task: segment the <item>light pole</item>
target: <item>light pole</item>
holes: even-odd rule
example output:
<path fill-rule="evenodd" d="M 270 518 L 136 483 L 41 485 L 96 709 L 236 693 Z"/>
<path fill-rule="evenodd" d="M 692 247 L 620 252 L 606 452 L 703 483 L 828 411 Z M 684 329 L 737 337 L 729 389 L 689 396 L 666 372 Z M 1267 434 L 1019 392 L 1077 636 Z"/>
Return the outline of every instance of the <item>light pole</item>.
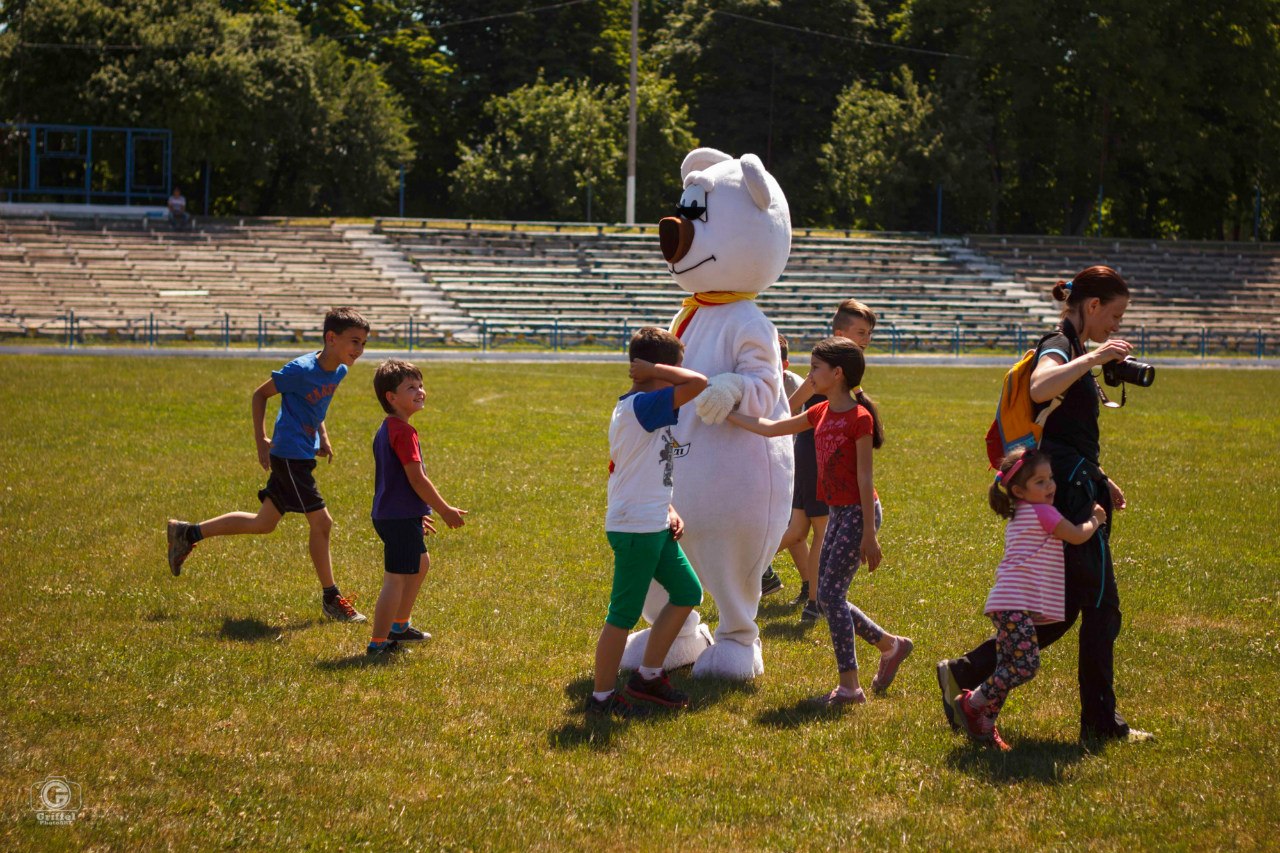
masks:
<path fill-rule="evenodd" d="M 628 147 L 625 222 L 630 225 L 635 224 L 636 182 L 637 112 L 638 64 L 638 27 L 639 9 L 638 0 L 632 0 L 630 84 Z"/>

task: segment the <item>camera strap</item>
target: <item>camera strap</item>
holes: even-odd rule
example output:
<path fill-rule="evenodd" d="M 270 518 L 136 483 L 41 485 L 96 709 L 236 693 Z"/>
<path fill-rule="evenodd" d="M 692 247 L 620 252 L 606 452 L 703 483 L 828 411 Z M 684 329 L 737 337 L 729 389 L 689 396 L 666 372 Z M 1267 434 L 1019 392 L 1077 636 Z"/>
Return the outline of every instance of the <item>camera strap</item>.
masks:
<path fill-rule="evenodd" d="M 1101 384 L 1097 380 L 1096 376 L 1090 375 L 1102 405 L 1108 408 L 1120 408 L 1124 406 L 1127 401 L 1126 383 L 1121 382 L 1122 396 L 1121 401 L 1117 403 L 1109 399 Z"/>

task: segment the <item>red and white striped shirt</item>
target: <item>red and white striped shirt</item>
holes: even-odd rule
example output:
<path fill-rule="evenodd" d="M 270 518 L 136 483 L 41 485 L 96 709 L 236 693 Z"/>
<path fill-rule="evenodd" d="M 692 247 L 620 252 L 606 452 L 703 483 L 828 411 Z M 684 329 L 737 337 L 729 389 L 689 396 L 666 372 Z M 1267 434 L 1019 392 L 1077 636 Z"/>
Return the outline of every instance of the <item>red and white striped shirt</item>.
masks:
<path fill-rule="evenodd" d="M 1053 537 L 1051 532 L 1064 517 L 1051 505 L 1017 501 L 1014 516 L 1007 525 L 1005 554 L 996 571 L 996 579 L 985 604 L 984 613 L 1017 610 L 1030 611 L 1037 625 L 1064 620 L 1064 569 L 1063 542 Z"/>

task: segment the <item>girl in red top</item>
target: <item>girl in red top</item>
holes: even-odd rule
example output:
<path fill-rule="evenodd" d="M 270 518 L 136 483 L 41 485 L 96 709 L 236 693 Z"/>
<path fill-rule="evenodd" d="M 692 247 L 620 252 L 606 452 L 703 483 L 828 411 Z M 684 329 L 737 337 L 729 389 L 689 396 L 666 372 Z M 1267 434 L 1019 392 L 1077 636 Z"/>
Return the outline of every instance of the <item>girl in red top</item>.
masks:
<path fill-rule="evenodd" d="M 810 378 L 817 392 L 829 398 L 800 414 L 780 421 L 729 414 L 730 422 L 764 436 L 788 435 L 815 429 L 819 497 L 830 506 L 830 515 L 819 562 L 818 601 L 827 617 L 839 672 L 839 685 L 819 700 L 833 706 L 867 701 L 859 682 L 854 635 L 862 637 L 881 651 L 880 665 L 871 687 L 878 692 L 886 690 L 913 646 L 910 639 L 887 633 L 845 599 L 857 566 L 865 562 L 873 572 L 882 559 L 874 518 L 875 493 L 872 474 L 872 451 L 883 443 L 883 431 L 875 405 L 859 388 L 866 367 L 861 349 L 850 339 L 830 337 L 819 342 L 812 352 Z"/>

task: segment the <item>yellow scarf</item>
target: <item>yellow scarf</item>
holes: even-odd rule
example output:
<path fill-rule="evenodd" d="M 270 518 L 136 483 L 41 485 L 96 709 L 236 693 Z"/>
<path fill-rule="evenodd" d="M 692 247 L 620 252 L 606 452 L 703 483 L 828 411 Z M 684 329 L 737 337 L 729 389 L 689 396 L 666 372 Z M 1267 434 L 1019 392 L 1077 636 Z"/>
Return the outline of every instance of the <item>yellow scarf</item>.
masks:
<path fill-rule="evenodd" d="M 683 333 L 694 313 L 701 307 L 708 307 L 740 301 L 756 299 L 757 293 L 729 291 L 710 291 L 691 294 L 682 301 L 682 309 L 673 320 L 669 330 L 679 338 Z"/>

